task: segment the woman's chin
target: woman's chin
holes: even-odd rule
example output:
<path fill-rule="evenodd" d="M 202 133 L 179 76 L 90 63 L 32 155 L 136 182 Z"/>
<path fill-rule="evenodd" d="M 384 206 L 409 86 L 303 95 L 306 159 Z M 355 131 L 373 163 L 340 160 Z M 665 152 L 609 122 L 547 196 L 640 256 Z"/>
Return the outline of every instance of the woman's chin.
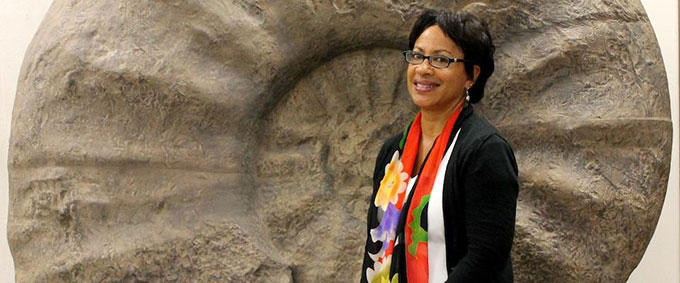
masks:
<path fill-rule="evenodd" d="M 419 94 L 415 94 L 417 95 L 411 95 L 412 102 L 421 109 L 426 110 L 433 108 L 434 105 L 435 107 L 435 103 L 428 97 L 424 97 L 426 96 Z"/>

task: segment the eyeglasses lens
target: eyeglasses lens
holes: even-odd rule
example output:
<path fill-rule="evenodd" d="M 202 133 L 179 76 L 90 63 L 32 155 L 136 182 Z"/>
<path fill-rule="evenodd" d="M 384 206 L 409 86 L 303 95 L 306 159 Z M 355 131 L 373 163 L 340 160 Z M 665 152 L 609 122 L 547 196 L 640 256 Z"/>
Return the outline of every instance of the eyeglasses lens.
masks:
<path fill-rule="evenodd" d="M 408 63 L 413 64 L 418 64 L 422 63 L 424 59 L 422 56 L 422 55 L 409 51 L 410 52 L 405 52 L 405 58 Z"/>
<path fill-rule="evenodd" d="M 446 68 L 448 65 L 448 59 L 444 57 L 440 56 L 429 57 L 429 63 L 433 66 L 439 68 Z"/>

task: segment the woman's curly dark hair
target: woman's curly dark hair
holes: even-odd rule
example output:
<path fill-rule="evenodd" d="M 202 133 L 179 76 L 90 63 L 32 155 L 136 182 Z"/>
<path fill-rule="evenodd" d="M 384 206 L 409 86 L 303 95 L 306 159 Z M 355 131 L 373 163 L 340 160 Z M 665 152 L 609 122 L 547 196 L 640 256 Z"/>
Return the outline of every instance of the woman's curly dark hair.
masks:
<path fill-rule="evenodd" d="M 409 49 L 413 50 L 415 42 L 425 29 L 434 25 L 438 25 L 445 33 L 449 37 L 461 48 L 465 59 L 471 61 L 465 63 L 465 70 L 469 78 L 473 79 L 473 66 L 477 64 L 480 68 L 480 73 L 474 85 L 469 89 L 470 101 L 472 103 L 480 102 L 484 95 L 484 88 L 488 78 L 490 77 L 494 70 L 494 62 L 493 55 L 495 51 L 495 47 L 492 41 L 488 28 L 487 23 L 480 20 L 475 16 L 467 12 L 462 11 L 450 12 L 427 9 L 421 14 L 415 23 L 409 37 Z"/>

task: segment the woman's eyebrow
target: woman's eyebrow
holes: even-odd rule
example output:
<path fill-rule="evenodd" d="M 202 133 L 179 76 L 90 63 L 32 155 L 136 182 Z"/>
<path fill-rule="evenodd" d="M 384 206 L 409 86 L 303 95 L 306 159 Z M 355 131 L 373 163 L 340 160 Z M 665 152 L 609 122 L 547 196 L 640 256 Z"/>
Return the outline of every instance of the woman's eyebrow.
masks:
<path fill-rule="evenodd" d="M 432 52 L 435 53 L 442 53 L 444 52 L 450 54 L 448 55 L 452 55 L 453 53 L 445 49 L 439 49 Z"/>
<path fill-rule="evenodd" d="M 449 55 L 453 55 L 453 53 L 448 50 L 444 49 L 438 49 L 432 52 L 433 54 L 445 52 Z M 417 50 L 423 52 L 425 51 L 421 48 L 416 46 L 415 45 L 413 49 L 414 51 Z"/>

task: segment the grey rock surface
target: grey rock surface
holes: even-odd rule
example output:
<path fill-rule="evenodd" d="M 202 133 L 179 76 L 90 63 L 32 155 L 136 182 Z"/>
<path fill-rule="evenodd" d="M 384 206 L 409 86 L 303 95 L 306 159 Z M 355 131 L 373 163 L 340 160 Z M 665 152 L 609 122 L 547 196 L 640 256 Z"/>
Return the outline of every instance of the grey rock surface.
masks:
<path fill-rule="evenodd" d="M 638 0 L 597 1 L 511 0 L 476 2 L 464 1 L 334 0 L 130 1 L 55 0 L 25 55 L 14 108 L 9 160 L 10 205 L 8 234 L 18 282 L 126 281 L 319 282 L 354 282 L 359 279 L 372 170 L 382 140 L 400 131 L 416 112 L 405 91 L 405 67 L 399 51 L 407 48 L 407 37 L 414 19 L 423 8 L 469 9 L 488 21 L 497 47 L 497 69 L 487 85 L 487 95 L 476 109 L 497 126 L 513 145 L 520 168 L 520 194 L 513 256 L 516 282 L 624 282 L 640 260 L 654 230 L 664 198 L 669 170 L 672 131 L 666 78 L 656 38 Z"/>

